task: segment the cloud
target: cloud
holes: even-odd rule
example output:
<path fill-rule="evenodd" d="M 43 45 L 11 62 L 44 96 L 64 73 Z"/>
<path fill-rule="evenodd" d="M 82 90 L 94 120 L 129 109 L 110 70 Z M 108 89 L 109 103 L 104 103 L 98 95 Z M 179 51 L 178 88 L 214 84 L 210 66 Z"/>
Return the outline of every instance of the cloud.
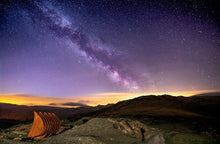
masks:
<path fill-rule="evenodd" d="M 83 107 L 84 106 L 88 106 L 88 105 L 80 103 L 70 102 L 65 102 L 67 103 L 63 103 L 60 105 L 67 106 L 78 106 Z"/>
<path fill-rule="evenodd" d="M 88 104 L 92 102 L 93 101 L 87 100 L 80 100 L 76 103 L 87 104 Z"/>
<path fill-rule="evenodd" d="M 89 106 L 87 105 L 82 103 L 88 102 L 90 101 L 79 100 L 81 101 L 77 102 L 72 102 L 58 103 L 50 103 L 47 105 L 54 106 L 74 106 L 78 107 Z"/>
<path fill-rule="evenodd" d="M 55 103 L 50 103 L 47 105 L 58 105 Z"/>

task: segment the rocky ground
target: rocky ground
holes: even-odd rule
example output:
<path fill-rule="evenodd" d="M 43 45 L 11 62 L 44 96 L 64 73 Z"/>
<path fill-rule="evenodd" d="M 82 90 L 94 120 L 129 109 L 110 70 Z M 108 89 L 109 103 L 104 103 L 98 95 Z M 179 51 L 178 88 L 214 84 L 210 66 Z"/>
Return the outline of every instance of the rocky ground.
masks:
<path fill-rule="evenodd" d="M 151 95 L 147 96 L 143 96 L 128 100 L 122 101 L 112 105 L 92 107 L 86 107 L 65 109 L 53 107 L 41 107 L 35 106 L 31 107 L 6 104 L 0 104 L 0 144 L 5 143 L 13 144 L 20 143 L 24 143 L 28 144 L 33 143 L 63 144 L 67 143 L 90 144 L 94 143 L 111 144 L 194 144 L 219 144 L 220 140 L 219 133 L 220 133 L 219 114 L 218 108 L 219 110 L 220 96 L 206 96 L 178 97 L 168 96 L 170 95 L 156 96 Z M 24 121 L 29 121 L 31 115 L 33 119 L 33 110 L 52 112 L 56 113 L 58 117 L 62 119 L 61 130 L 55 135 L 41 140 L 37 140 L 26 138 L 31 127 L 31 122 L 28 123 Z"/>
<path fill-rule="evenodd" d="M 162 132 L 157 129 L 149 127 L 142 123 L 136 120 L 125 119 L 107 118 L 94 118 L 87 121 L 87 119 L 82 120 L 77 122 L 70 122 L 63 124 L 58 134 L 41 140 L 35 140 L 26 138 L 31 127 L 31 124 L 20 124 L 7 129 L 1 130 L 0 137 L 0 143 L 10 144 L 23 143 L 28 143 L 28 144 L 32 143 L 55 144 L 70 144 L 68 143 L 75 144 L 164 144 L 165 140 Z"/>

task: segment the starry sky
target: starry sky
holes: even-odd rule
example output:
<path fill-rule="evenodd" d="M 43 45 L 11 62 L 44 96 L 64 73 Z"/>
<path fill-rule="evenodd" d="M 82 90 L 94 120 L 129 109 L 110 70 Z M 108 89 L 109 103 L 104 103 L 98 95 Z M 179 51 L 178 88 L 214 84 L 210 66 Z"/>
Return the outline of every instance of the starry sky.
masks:
<path fill-rule="evenodd" d="M 37 95 L 61 98 L 65 96 L 78 96 L 105 93 L 166 93 L 180 91 L 202 91 L 207 90 L 220 91 L 220 17 L 218 9 L 217 0 L 189 0 L 179 1 L 175 0 L 153 1 L 129 0 L 125 1 L 107 0 L 100 1 L 82 0 L 17 0 L 7 1 L 1 1 L 0 14 L 0 94 L 6 94 L 11 93 Z"/>

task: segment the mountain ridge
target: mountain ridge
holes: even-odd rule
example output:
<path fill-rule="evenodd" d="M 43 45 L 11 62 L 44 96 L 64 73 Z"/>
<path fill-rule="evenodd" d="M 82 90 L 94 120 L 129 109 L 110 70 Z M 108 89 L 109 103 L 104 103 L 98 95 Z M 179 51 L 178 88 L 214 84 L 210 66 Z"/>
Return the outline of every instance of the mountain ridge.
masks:
<path fill-rule="evenodd" d="M 108 116 L 113 117 L 140 117 L 138 116 L 147 117 L 204 117 L 202 118 L 209 117 L 213 117 L 215 118 L 219 116 L 217 111 L 220 103 L 220 96 L 197 96 L 187 97 L 181 96 L 161 95 L 157 96 L 153 95 L 148 95 L 146 96 L 140 96 L 132 99 L 121 101 L 115 104 L 107 105 L 101 106 L 103 105 L 95 106 L 97 107 L 84 106 L 77 108 L 64 108 L 48 106 L 29 106 L 0 103 L 0 119 L 12 119 L 24 121 L 33 119 L 33 111 L 43 111 L 52 112 L 58 115 L 62 120 L 67 118 L 74 119 L 79 118 L 83 116 L 108 117 Z"/>

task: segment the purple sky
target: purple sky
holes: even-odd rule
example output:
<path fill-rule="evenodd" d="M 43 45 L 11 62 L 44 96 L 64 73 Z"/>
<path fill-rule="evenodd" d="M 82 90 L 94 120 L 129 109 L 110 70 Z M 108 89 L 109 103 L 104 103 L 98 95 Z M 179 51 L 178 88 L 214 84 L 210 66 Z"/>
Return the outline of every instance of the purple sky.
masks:
<path fill-rule="evenodd" d="M 124 1 L 89 1 L 83 0 L 77 1 L 34 1 L 22 1 L 16 2 L 6 2 L 1 5 L 0 26 L 0 93 L 17 93 L 60 97 L 65 96 L 70 96 L 88 95 L 96 93 L 125 92 L 145 92 L 143 93 L 182 91 L 205 90 L 220 90 L 220 37 L 219 12 L 214 1 L 210 1 L 188 0 L 179 2 L 171 1 L 158 2 Z"/>

